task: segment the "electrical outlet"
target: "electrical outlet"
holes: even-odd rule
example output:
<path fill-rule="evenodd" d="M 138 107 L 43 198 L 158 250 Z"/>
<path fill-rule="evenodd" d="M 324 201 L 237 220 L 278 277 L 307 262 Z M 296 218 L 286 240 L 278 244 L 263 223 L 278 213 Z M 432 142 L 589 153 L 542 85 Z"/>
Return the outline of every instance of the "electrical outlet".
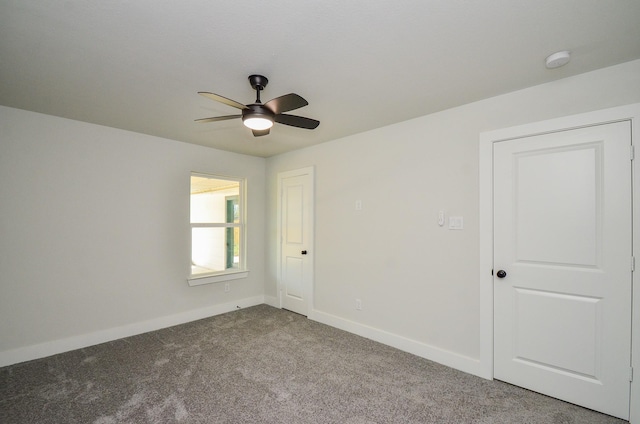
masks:
<path fill-rule="evenodd" d="M 362 310 L 362 301 L 359 299 L 355 299 L 355 309 L 358 310 Z"/>
<path fill-rule="evenodd" d="M 230 290 L 230 285 L 229 283 L 225 283 L 224 288 L 224 292 L 229 292 Z"/>

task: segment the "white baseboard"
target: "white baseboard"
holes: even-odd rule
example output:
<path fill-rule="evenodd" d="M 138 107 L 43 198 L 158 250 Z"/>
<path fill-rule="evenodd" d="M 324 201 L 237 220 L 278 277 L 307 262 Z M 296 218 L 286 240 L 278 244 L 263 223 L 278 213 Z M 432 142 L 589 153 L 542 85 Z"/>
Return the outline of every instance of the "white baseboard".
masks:
<path fill-rule="evenodd" d="M 481 365 L 480 360 L 468 357 L 388 332 L 329 314 L 314 309 L 309 315 L 308 318 L 333 327 L 391 346 L 398 349 L 461 371 L 481 377 L 485 378 L 483 372 Z"/>
<path fill-rule="evenodd" d="M 102 343 L 161 329 L 233 311 L 242 308 L 258 305 L 265 303 L 265 297 L 261 295 L 230 302 L 153 319 L 90 333 L 19 348 L 11 350 L 0 352 L 0 367 L 45 357 Z"/>
<path fill-rule="evenodd" d="M 0 367 L 45 357 L 65 352 L 169 327 L 233 311 L 242 308 L 264 304 L 279 308 L 279 303 L 277 297 L 267 296 L 257 296 L 226 303 L 122 326 L 99 331 L 91 333 L 0 352 Z M 479 360 L 467 357 L 394 334 L 316 310 L 312 310 L 308 318 L 327 325 L 356 334 L 453 368 L 482 377 L 483 375 Z"/>

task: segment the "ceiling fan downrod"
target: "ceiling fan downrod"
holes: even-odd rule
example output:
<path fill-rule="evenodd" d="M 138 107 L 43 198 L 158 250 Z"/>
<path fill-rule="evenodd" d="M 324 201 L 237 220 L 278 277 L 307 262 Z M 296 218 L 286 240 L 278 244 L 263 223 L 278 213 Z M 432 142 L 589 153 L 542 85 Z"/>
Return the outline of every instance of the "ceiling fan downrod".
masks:
<path fill-rule="evenodd" d="M 256 90 L 257 96 L 256 103 L 261 104 L 260 96 L 260 92 L 266 87 L 268 83 L 268 79 L 261 75 L 257 75 L 255 74 L 248 77 L 251 87 Z"/>

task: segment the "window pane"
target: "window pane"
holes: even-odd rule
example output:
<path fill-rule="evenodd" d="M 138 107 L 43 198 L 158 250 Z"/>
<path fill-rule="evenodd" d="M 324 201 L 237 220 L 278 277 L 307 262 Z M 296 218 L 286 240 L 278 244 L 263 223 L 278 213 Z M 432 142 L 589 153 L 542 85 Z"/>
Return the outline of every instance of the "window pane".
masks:
<path fill-rule="evenodd" d="M 190 223 L 221 223 L 232 222 L 239 223 L 239 205 L 238 201 L 240 192 L 240 183 L 236 181 L 202 177 L 198 176 L 191 176 L 191 203 L 190 207 L 191 213 Z M 229 206 L 232 208 L 231 212 L 228 211 Z M 233 220 L 229 220 L 230 213 Z M 229 201 L 233 202 L 229 205 Z"/>
<path fill-rule="evenodd" d="M 238 268 L 239 260 L 240 245 L 239 228 L 227 228 L 217 227 L 215 228 L 192 228 L 192 260 L 191 271 L 192 275 L 211 273 L 224 271 L 228 269 Z"/>

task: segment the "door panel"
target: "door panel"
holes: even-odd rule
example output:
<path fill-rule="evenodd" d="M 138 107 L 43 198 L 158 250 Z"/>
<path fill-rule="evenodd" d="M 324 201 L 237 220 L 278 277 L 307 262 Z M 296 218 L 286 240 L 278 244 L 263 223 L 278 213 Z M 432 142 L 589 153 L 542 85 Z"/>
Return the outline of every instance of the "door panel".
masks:
<path fill-rule="evenodd" d="M 598 379 L 598 354 L 601 350 L 601 311 L 602 299 L 543 291 L 515 288 L 515 323 L 514 358 L 533 366 L 550 367 L 556 370 L 581 376 Z M 573 342 L 558 350 L 556 343 L 540 343 L 541 340 L 570 340 Z M 543 314 L 539 311 L 561 311 L 563 315 Z"/>
<path fill-rule="evenodd" d="M 631 200 L 630 123 L 620 122 L 494 143 L 494 268 L 506 270 L 506 278 L 494 278 L 494 377 L 505 381 L 626 419 L 629 412 L 629 396 L 631 300 Z"/>
<path fill-rule="evenodd" d="M 295 244 L 302 248 L 304 241 L 304 231 L 303 227 L 304 223 L 303 215 L 304 201 L 303 195 L 304 193 L 304 188 L 302 184 L 295 184 L 291 181 L 288 181 L 284 188 L 285 215 L 286 219 L 286 243 L 291 244 Z"/>
<path fill-rule="evenodd" d="M 297 257 L 285 257 L 285 264 L 282 277 L 284 285 L 285 295 L 288 298 L 294 298 L 297 300 L 304 300 L 303 287 L 302 288 L 303 276 L 303 269 L 304 267 L 302 259 Z"/>
<path fill-rule="evenodd" d="M 602 141 L 596 143 L 580 144 L 562 148 L 543 149 L 532 152 L 515 153 L 513 157 L 514 174 L 516 178 L 514 190 L 517 195 L 514 205 L 515 209 L 516 245 L 517 261 L 522 262 L 566 266 L 596 266 L 599 246 L 598 242 L 601 218 L 599 208 L 594 206 L 601 204 L 602 190 L 601 168 L 602 158 Z M 546 242 L 546 238 L 553 234 L 553 243 Z"/>

